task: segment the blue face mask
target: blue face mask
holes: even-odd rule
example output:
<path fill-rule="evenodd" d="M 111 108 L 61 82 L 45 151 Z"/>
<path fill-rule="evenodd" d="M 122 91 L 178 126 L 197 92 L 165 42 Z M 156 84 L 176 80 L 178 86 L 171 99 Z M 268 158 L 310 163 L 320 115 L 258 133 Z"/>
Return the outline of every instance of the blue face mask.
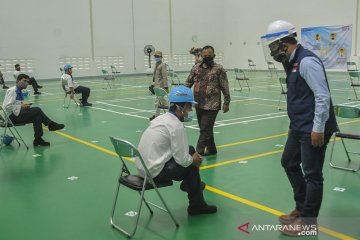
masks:
<path fill-rule="evenodd" d="M 191 122 L 192 121 L 194 116 L 194 112 L 193 111 L 189 111 L 191 112 L 188 112 L 188 116 L 186 118 L 184 115 L 184 122 Z"/>
<path fill-rule="evenodd" d="M 155 62 L 157 63 L 161 62 L 161 57 L 155 57 Z"/>

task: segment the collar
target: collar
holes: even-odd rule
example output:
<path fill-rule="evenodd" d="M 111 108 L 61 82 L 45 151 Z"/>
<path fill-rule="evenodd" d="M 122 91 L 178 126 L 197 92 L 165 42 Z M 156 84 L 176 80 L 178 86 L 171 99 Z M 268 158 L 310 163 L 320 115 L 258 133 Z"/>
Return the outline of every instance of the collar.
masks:
<path fill-rule="evenodd" d="M 21 89 L 17 86 L 16 86 L 15 90 L 16 96 L 16 100 L 23 101 L 24 100 Z"/>
<path fill-rule="evenodd" d="M 290 62 L 293 60 L 297 50 L 299 47 L 299 43 L 296 48 L 297 49 L 294 49 L 290 56 L 289 61 Z"/>

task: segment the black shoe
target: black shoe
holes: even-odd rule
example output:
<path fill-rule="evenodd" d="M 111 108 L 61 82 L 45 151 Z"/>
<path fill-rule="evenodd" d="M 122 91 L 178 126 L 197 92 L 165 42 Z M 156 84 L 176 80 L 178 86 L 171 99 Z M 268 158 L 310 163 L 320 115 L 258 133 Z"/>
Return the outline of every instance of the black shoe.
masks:
<path fill-rule="evenodd" d="M 33 93 L 35 94 L 33 95 L 40 95 L 42 93 L 38 91 Z"/>
<path fill-rule="evenodd" d="M 189 191 L 188 190 L 188 185 L 184 183 L 186 182 L 182 181 L 180 185 L 180 189 L 185 192 Z M 206 185 L 205 183 L 201 181 L 201 189 L 204 190 L 206 186 Z"/>
<path fill-rule="evenodd" d="M 40 89 L 44 87 L 39 85 L 36 87 Z"/>
<path fill-rule="evenodd" d="M 81 106 L 85 107 L 89 107 L 93 105 L 92 104 L 87 102 L 86 103 L 82 103 Z"/>
<path fill-rule="evenodd" d="M 151 121 L 157 117 L 154 115 L 148 119 Z"/>
<path fill-rule="evenodd" d="M 202 155 L 202 156 L 206 156 L 215 155 L 217 154 L 217 150 L 206 150 Z"/>
<path fill-rule="evenodd" d="M 65 127 L 64 124 L 59 124 L 52 121 L 51 121 L 48 126 L 49 131 L 56 131 L 64 128 Z"/>
<path fill-rule="evenodd" d="M 33 145 L 36 146 L 50 146 L 50 142 L 47 142 L 41 138 L 37 138 L 39 139 L 35 139 L 33 142 Z"/>
<path fill-rule="evenodd" d="M 3 85 L 3 89 L 8 89 L 10 87 Z"/>
<path fill-rule="evenodd" d="M 217 211 L 217 207 L 213 205 L 209 205 L 205 204 L 206 205 L 198 206 L 189 206 L 187 210 L 189 215 L 193 216 L 194 215 L 205 214 L 209 214 L 216 213 Z"/>

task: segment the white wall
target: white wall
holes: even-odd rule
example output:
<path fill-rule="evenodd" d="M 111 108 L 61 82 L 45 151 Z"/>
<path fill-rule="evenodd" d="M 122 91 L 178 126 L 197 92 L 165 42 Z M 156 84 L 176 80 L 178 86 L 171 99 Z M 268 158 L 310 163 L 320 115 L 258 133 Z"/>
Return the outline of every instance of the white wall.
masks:
<path fill-rule="evenodd" d="M 0 19 L 1 26 L 0 37 L 0 64 L 8 63 L 8 66 L 1 66 L 1 70 L 6 73 L 6 80 L 11 77 L 13 66 L 18 60 L 11 61 L 11 59 L 25 59 L 32 60 L 34 70 L 31 74 L 40 79 L 53 78 L 59 78 L 59 59 L 72 57 L 77 59 L 63 59 L 65 61 L 83 66 L 74 71 L 75 76 L 89 76 L 100 75 L 100 68 L 95 60 L 99 57 L 106 56 L 121 56 L 123 67 L 119 70 L 124 73 L 142 73 L 146 71 L 143 49 L 146 44 L 152 44 L 169 58 L 170 48 L 169 0 L 64 0 L 60 1 L 50 0 L 1 0 L 1 8 Z M 285 19 L 296 25 L 298 29 L 302 27 L 347 24 L 351 24 L 355 27 L 356 0 L 339 1 L 335 0 L 311 0 L 295 1 L 275 0 L 271 1 L 265 0 L 248 1 L 230 0 L 171 0 L 172 4 L 171 14 L 172 18 L 172 48 L 174 57 L 190 59 L 189 64 L 175 65 L 175 70 L 187 70 L 191 68 L 191 58 L 187 51 L 193 46 L 199 47 L 209 44 L 214 46 L 217 54 L 223 56 L 223 64 L 226 68 L 247 67 L 247 59 L 252 58 L 261 70 L 266 68 L 261 45 L 259 45 L 260 36 L 264 34 L 269 23 L 278 19 Z M 90 23 L 90 3 L 92 3 L 92 27 Z M 192 36 L 197 36 L 197 42 L 193 41 Z M 93 34 L 93 45 L 91 39 L 91 29 Z M 355 39 L 355 28 L 352 37 Z"/>
<path fill-rule="evenodd" d="M 224 23 L 224 50 L 225 60 L 224 65 L 229 68 L 239 67 L 242 68 L 247 68 L 247 60 L 252 59 L 257 65 L 259 69 L 267 69 L 261 45 L 258 45 L 261 36 L 266 34 L 267 25 L 276 20 L 281 19 L 289 21 L 297 27 L 300 40 L 300 29 L 304 27 L 325 26 L 348 24 L 353 24 L 353 52 L 354 50 L 356 11 L 356 0 L 348 0 L 344 1 L 332 0 L 305 0 L 299 1 L 277 0 L 270 1 L 266 0 L 247 1 L 231 0 L 224 0 L 224 10 L 225 14 Z"/>
<path fill-rule="evenodd" d="M 101 69 L 97 68 L 96 58 L 102 56 L 121 56 L 123 61 L 123 68 L 119 70 L 124 73 L 143 73 L 146 69 L 144 62 L 144 45 L 151 44 L 169 56 L 170 49 L 169 0 L 64 0 L 60 1 L 38 0 L 1 0 L 1 9 L 0 20 L 2 24 L 0 35 L 0 64 L 5 65 L 1 60 L 7 59 L 8 66 L 2 66 L 1 71 L 6 72 L 6 77 L 12 79 L 11 74 L 14 65 L 20 59 L 29 59 L 33 61 L 34 72 L 29 73 L 39 79 L 54 78 L 59 77 L 59 59 L 64 58 L 68 62 L 74 64 L 84 64 L 83 68 L 74 70 L 75 76 L 87 76 L 100 75 Z M 183 54 L 189 57 L 188 50 L 194 45 L 198 47 L 212 43 L 218 52 L 223 52 L 223 25 L 224 17 L 223 2 L 216 0 L 172 0 L 173 54 Z M 192 65 L 184 66 L 178 66 L 179 70 L 188 70 Z M 195 44 L 192 40 L 192 35 L 197 35 L 199 40 Z M 90 2 L 92 6 L 92 28 L 90 21 Z M 93 32 L 93 46 L 91 39 L 91 28 Z"/>

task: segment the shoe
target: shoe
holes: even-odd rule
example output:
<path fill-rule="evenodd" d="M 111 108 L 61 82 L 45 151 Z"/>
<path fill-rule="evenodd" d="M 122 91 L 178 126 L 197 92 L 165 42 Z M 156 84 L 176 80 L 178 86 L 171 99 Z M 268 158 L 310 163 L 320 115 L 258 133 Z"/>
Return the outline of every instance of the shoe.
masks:
<path fill-rule="evenodd" d="M 3 89 L 8 89 L 10 87 L 3 85 Z"/>
<path fill-rule="evenodd" d="M 154 115 L 148 119 L 151 121 L 157 117 Z"/>
<path fill-rule="evenodd" d="M 59 124 L 55 122 L 51 121 L 48 126 L 49 131 L 56 131 L 64 128 L 65 127 L 64 124 Z"/>
<path fill-rule="evenodd" d="M 40 89 L 44 87 L 39 85 L 37 87 Z"/>
<path fill-rule="evenodd" d="M 198 206 L 189 206 L 187 210 L 189 215 L 193 216 L 196 215 L 205 214 L 209 214 L 216 213 L 217 211 L 217 207 L 213 205 L 209 205 L 205 204 L 206 205 Z"/>
<path fill-rule="evenodd" d="M 37 138 L 39 139 L 34 139 L 33 144 L 35 146 L 50 146 L 50 142 L 47 142 L 41 138 Z"/>
<path fill-rule="evenodd" d="M 288 215 L 282 215 L 279 217 L 279 221 L 284 224 L 290 224 L 296 220 L 296 219 L 300 217 L 300 211 L 296 209 L 295 209 Z"/>
<path fill-rule="evenodd" d="M 33 93 L 35 94 L 33 95 L 40 95 L 42 93 L 38 91 Z"/>
<path fill-rule="evenodd" d="M 318 232 L 318 227 L 317 223 L 316 218 L 311 218 L 307 219 L 300 217 L 299 217 L 292 223 L 288 225 L 283 225 L 283 227 L 278 230 L 283 234 L 289 236 L 295 237 L 308 236 L 317 236 Z"/>
<path fill-rule="evenodd" d="M 217 154 L 217 150 L 206 150 L 203 154 L 202 156 L 206 156 L 215 155 Z"/>
<path fill-rule="evenodd" d="M 83 108 L 84 107 L 88 107 L 92 106 L 92 104 L 87 102 L 86 103 L 82 103 Z"/>
<path fill-rule="evenodd" d="M 188 185 L 184 183 L 186 182 L 182 181 L 180 185 L 180 189 L 185 192 L 189 191 L 188 190 Z M 206 186 L 206 185 L 205 183 L 201 181 L 201 189 L 204 190 Z"/>

